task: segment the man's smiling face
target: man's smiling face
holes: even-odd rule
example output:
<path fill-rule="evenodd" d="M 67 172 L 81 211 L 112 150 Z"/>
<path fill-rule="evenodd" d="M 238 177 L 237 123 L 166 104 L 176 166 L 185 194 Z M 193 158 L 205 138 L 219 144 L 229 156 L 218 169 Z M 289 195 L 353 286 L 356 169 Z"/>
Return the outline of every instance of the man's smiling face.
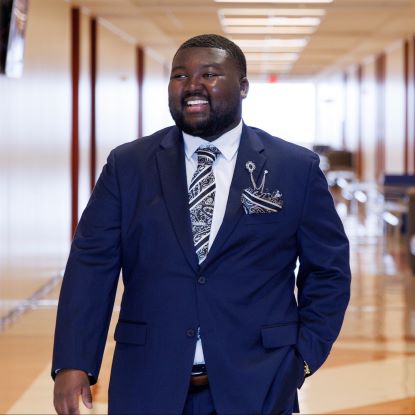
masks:
<path fill-rule="evenodd" d="M 234 59 L 230 57 L 226 51 L 217 48 L 193 47 L 180 50 L 174 57 L 168 91 L 169 95 L 169 106 L 171 114 L 178 127 L 188 134 L 202 137 L 211 141 L 238 125 L 241 119 L 242 105 L 242 99 L 246 97 L 248 90 L 248 80 L 241 76 L 238 66 Z"/>

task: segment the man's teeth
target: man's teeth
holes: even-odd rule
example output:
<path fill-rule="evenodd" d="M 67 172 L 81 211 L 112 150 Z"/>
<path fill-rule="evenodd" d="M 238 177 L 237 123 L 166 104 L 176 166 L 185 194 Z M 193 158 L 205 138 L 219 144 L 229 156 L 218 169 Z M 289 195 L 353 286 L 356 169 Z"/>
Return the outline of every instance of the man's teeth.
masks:
<path fill-rule="evenodd" d="M 197 105 L 207 104 L 209 102 L 205 100 L 191 100 L 186 103 L 188 106 Z"/>

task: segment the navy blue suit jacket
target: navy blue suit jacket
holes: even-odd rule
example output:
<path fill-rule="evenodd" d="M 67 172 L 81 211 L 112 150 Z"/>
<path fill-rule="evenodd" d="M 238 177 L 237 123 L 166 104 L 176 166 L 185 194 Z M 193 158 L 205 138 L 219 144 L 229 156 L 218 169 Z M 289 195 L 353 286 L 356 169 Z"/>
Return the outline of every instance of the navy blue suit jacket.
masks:
<path fill-rule="evenodd" d="M 98 377 L 118 280 L 121 269 L 124 286 L 120 315 L 115 334 L 116 344 L 109 391 L 109 412 L 119 414 L 181 414 L 187 394 L 195 349 L 197 328 L 200 327 L 211 390 L 218 414 L 267 414 L 293 411 L 297 388 L 303 383 L 303 359 L 308 363 L 312 372 L 316 371 L 326 359 L 339 332 L 349 298 L 350 278 L 348 242 L 319 165 L 318 157 L 310 151 L 272 136 L 258 129 L 244 126 L 223 223 L 205 261 L 199 266 L 193 245 L 188 203 L 183 140 L 178 127 L 169 127 L 150 136 L 122 145 L 111 152 L 78 226 L 67 265 L 60 297 L 55 338 L 53 368 L 76 368 L 92 374 L 93 383 Z M 250 177 L 245 165 L 248 160 L 256 164 L 255 179 L 258 183 L 267 169 L 266 187 L 271 191 L 280 190 L 284 204 L 279 213 L 245 214 L 241 202 L 242 190 L 250 186 Z M 298 258 L 300 263 L 297 280 L 294 272 Z M 294 294 L 297 283 L 298 304 Z"/>

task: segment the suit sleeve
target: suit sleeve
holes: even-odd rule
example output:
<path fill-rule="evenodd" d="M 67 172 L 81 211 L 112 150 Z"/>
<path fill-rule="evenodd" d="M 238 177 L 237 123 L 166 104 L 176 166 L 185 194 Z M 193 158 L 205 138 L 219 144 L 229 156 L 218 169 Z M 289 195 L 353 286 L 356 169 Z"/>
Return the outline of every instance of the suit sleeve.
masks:
<path fill-rule="evenodd" d="M 59 300 L 55 335 L 52 370 L 53 378 L 57 369 L 64 368 L 80 369 L 90 374 L 90 380 L 93 385 L 97 380 L 112 312 L 121 265 L 120 252 L 120 219 L 121 215 L 119 186 L 116 175 L 115 153 L 113 151 L 109 156 L 79 223 L 75 234 L 65 272 Z"/>
<path fill-rule="evenodd" d="M 340 331 L 350 294 L 350 285 L 351 277 L 349 263 L 349 244 L 340 219 L 337 214 L 325 177 L 319 167 L 319 161 L 317 156 L 313 159 L 310 169 L 307 191 L 304 201 L 303 212 L 298 234 L 298 244 L 300 265 L 297 280 L 300 323 L 297 349 L 310 368 L 312 373 L 316 371 L 327 358 L 332 346 Z"/>

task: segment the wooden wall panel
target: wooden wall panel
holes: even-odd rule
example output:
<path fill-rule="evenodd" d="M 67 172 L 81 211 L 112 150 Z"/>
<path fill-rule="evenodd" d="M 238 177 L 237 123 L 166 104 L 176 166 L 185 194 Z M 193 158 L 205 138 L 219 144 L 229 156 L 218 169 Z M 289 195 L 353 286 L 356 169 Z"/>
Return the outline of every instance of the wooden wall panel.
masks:
<path fill-rule="evenodd" d="M 144 99 L 143 95 L 144 71 L 144 51 L 142 47 L 138 46 L 136 49 L 136 63 L 137 77 L 138 99 L 138 137 L 143 137 L 143 107 Z"/>
<path fill-rule="evenodd" d="M 91 16 L 81 12 L 80 19 L 80 54 L 79 58 L 80 62 L 79 97 L 79 109 L 78 113 L 79 119 L 79 164 L 78 187 L 78 220 L 88 201 L 91 193 L 91 155 L 92 151 L 91 146 L 91 132 L 93 119 L 92 115 L 93 107 L 91 68 L 92 63 L 91 60 L 92 49 L 91 40 Z"/>
<path fill-rule="evenodd" d="M 412 69 L 411 74 L 411 82 L 409 86 L 411 93 L 411 105 L 408 109 L 409 113 L 409 119 L 412 123 L 411 136 L 411 152 L 410 157 L 412 157 L 412 173 L 415 174 L 415 35 L 411 40 Z"/>
<path fill-rule="evenodd" d="M 91 192 L 96 182 L 96 133 L 96 94 L 97 72 L 97 22 L 96 18 L 91 18 L 90 23 L 90 29 L 89 33 L 90 37 L 90 94 L 91 92 L 90 101 L 90 186 Z"/>
<path fill-rule="evenodd" d="M 405 64 L 404 41 L 398 41 L 391 44 L 387 49 L 385 53 L 386 57 L 385 71 L 384 98 L 384 125 L 385 129 L 384 140 L 384 171 L 389 174 L 404 174 L 408 169 L 407 157 L 405 153 L 409 150 L 405 141 L 405 126 L 406 122 L 405 117 L 406 109 L 405 86 Z"/>
<path fill-rule="evenodd" d="M 376 125 L 376 150 L 375 173 L 376 180 L 379 180 L 384 171 L 385 165 L 385 119 L 386 115 L 385 110 L 385 88 L 386 66 L 386 56 L 384 52 L 376 58 L 375 65 L 375 70 L 377 95 L 376 100 L 377 104 Z"/>
<path fill-rule="evenodd" d="M 71 13 L 71 78 L 72 100 L 72 114 L 71 137 L 71 233 L 74 234 L 78 221 L 78 208 L 79 186 L 79 91 L 80 69 L 80 12 L 79 8 L 72 8 Z"/>

